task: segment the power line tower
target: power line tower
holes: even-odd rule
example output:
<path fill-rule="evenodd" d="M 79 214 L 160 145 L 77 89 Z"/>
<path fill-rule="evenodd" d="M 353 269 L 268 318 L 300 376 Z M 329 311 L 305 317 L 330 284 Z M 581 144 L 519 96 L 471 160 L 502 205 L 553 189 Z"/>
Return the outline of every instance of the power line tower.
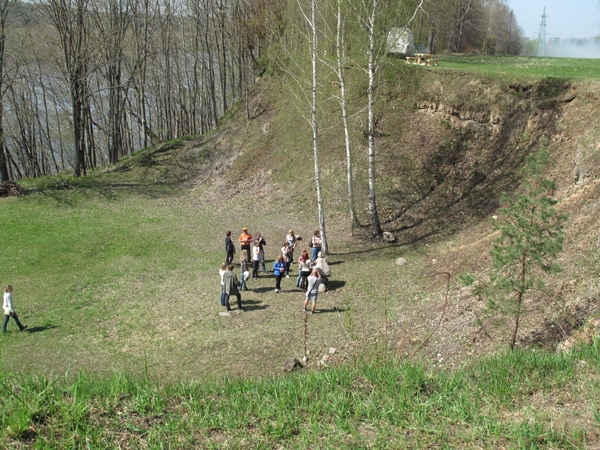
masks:
<path fill-rule="evenodd" d="M 540 56 L 544 57 L 547 56 L 546 51 L 546 38 L 547 34 L 546 29 L 546 7 L 544 7 L 544 11 L 542 17 L 542 21 L 540 25 L 540 29 L 538 35 L 536 56 Z"/>

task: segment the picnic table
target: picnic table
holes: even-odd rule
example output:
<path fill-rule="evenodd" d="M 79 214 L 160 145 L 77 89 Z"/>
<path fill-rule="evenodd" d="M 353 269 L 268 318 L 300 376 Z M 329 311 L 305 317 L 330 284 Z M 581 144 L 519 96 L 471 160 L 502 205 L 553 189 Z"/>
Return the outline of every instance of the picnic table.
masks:
<path fill-rule="evenodd" d="M 434 55 L 433 54 L 425 53 L 415 53 L 415 55 L 417 58 L 417 64 L 421 64 L 423 59 L 428 60 L 426 59 L 433 58 Z"/>
<path fill-rule="evenodd" d="M 415 53 L 413 57 L 408 56 L 406 57 L 407 61 L 407 63 L 411 63 L 422 64 L 424 59 L 426 61 L 425 65 L 431 66 L 432 61 L 436 66 L 438 66 L 438 58 L 434 58 L 435 54 L 425 53 Z"/>

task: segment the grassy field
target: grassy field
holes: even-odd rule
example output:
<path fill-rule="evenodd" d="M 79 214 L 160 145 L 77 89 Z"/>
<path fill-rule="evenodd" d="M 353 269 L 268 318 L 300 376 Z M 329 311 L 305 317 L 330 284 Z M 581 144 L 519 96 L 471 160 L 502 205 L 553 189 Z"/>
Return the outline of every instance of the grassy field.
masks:
<path fill-rule="evenodd" d="M 532 80 L 549 77 L 570 80 L 579 80 L 586 79 L 595 80 L 600 79 L 600 59 L 526 57 L 518 56 L 487 56 L 483 55 L 461 56 L 448 56 L 440 55 L 440 67 L 453 70 L 475 72 L 487 76 L 504 78 L 511 77 L 522 80 Z"/>
<path fill-rule="evenodd" d="M 303 449 L 326 448 L 512 448 L 535 449 L 560 448 L 596 448 L 600 441 L 600 347 L 597 343 L 568 355 L 514 351 L 451 372 L 428 369 L 419 364 L 390 359 L 365 364 L 361 362 L 323 371 L 312 371 L 274 378 L 168 383 L 158 383 L 143 376 L 131 378 L 117 374 L 101 380 L 81 373 L 71 380 L 57 377 L 0 374 L 2 383 L 0 437 L 7 448 L 21 448 L 35 443 L 35 448 L 248 448 L 292 448 Z"/>
<path fill-rule="evenodd" d="M 224 260 L 224 232 L 231 229 L 235 239 L 244 226 L 267 237 L 267 266 L 269 270 L 289 227 L 305 238 L 317 227 L 310 157 L 302 143 L 305 129 L 298 126 L 298 113 L 291 107 L 276 116 L 268 99 L 252 105 L 257 119 L 248 123 L 231 119 L 218 131 L 186 146 L 183 140 L 138 152 L 115 167 L 76 180 L 65 175 L 21 182 L 30 191 L 26 197 L 1 199 L 3 265 L 0 284 L 13 284 L 16 309 L 29 329 L 22 334 L 11 321 L 8 333 L 0 338 L 1 424 L 0 441 L 8 447 L 242 448 L 403 448 L 594 448 L 598 443 L 598 344 L 565 356 L 539 352 L 538 341 L 522 341 L 533 350 L 486 358 L 505 346 L 503 335 L 508 329 L 501 319 L 485 322 L 494 338 L 484 336 L 477 312 L 482 303 L 451 283 L 451 300 L 445 309 L 444 279 L 434 274 L 447 271 L 454 274 L 479 263 L 490 230 L 485 221 L 448 223 L 441 229 L 426 225 L 403 244 L 389 245 L 370 237 L 368 228 L 351 233 L 346 216 L 343 163 L 335 152 L 324 152 L 332 288 L 319 297 L 318 315 L 306 316 L 301 312 L 303 295 L 295 286 L 295 275 L 283 281 L 284 293 L 274 293 L 275 277 L 263 274 L 242 294 L 246 312 L 220 317 L 218 265 Z M 597 77 L 593 60 L 552 60 L 548 70 L 535 58 L 445 57 L 439 70 L 472 71 L 522 81 L 548 76 L 568 79 L 576 67 L 589 79 Z M 310 351 L 308 369 L 298 376 L 275 375 L 289 358 L 303 359 L 305 347 Z M 597 275 L 583 253 L 576 253 L 590 288 L 582 294 L 595 298 Z M 564 295 L 580 296 L 575 270 L 565 282 Z M 319 358 L 335 347 L 331 370 L 317 370 Z M 219 144 L 230 153 L 213 160 L 209 150 Z M 437 327 L 439 331 L 415 358 L 410 357 Z M 586 198 L 573 197 L 574 208 L 585 213 Z M 534 322 L 525 320 L 522 334 L 539 332 Z M 323 148 L 340 138 L 330 129 Z M 584 112 L 594 107 L 592 95 L 580 106 Z M 560 165 L 572 180 L 571 159 Z M 409 261 L 404 267 L 394 264 L 400 255 Z M 430 210 L 415 213 L 414 225 Z M 597 240 L 591 224 L 584 232 Z M 580 239 L 579 243 L 592 253 L 592 246 Z M 255 97 L 271 95 L 278 86 Z M 552 345 L 557 338 L 555 333 L 546 340 Z M 584 219 L 598 223 L 593 214 Z M 245 127 L 254 133 L 238 132 Z"/>
<path fill-rule="evenodd" d="M 278 206 L 241 205 L 218 198 L 211 204 L 196 190 L 181 191 L 169 183 L 155 183 L 155 172 L 123 173 L 115 172 L 78 181 L 66 179 L 60 190 L 47 185 L 47 179 L 28 182 L 33 193 L 23 198 L 6 198 L 0 204 L 3 226 L 0 242 L 6 256 L 1 284 L 13 284 L 16 310 L 29 330 L 22 334 L 9 322 L 9 332 L 0 339 L 0 357 L 3 368 L 36 373 L 86 372 L 107 375 L 115 371 L 136 375 L 148 370 L 154 378 L 194 380 L 213 375 L 256 375 L 275 372 L 288 358 L 304 356 L 303 294 L 295 285 L 295 275 L 282 281 L 284 292 L 276 295 L 274 275 L 261 274 L 260 280 L 247 282 L 250 290 L 242 294 L 246 312 L 227 319 L 220 316 L 218 267 L 224 258 L 224 233 L 230 228 L 236 238 L 244 225 L 253 233 L 260 231 L 267 237 L 266 255 L 269 270 L 289 227 L 307 237 L 316 225 L 305 221 L 302 214 L 289 214 L 283 223 Z M 409 279 L 415 267 L 404 270 L 404 278 L 395 276 L 394 262 L 399 249 L 366 242 L 359 245 L 336 239 L 329 259 L 333 272 L 331 291 L 321 296 L 318 314 L 310 318 L 310 351 L 345 347 L 359 331 L 382 328 L 386 314 L 393 315 L 412 300 Z M 384 274 L 379 279 L 352 276 L 360 271 Z M 385 280 L 388 298 L 378 294 Z M 343 234 L 342 222 L 330 232 Z M 403 255 L 415 251 L 403 248 Z"/>

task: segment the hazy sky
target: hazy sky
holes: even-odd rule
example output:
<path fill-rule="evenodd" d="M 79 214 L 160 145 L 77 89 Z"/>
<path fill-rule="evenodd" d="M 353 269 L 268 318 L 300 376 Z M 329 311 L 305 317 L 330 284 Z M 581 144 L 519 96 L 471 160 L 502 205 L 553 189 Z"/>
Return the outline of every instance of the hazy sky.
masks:
<path fill-rule="evenodd" d="M 563 39 L 571 37 L 579 38 L 596 36 L 600 35 L 600 15 L 598 11 L 598 0 L 507 0 L 510 6 L 514 12 L 518 23 L 523 28 L 526 37 L 537 38 L 542 18 L 544 7 L 546 7 L 546 13 L 547 37 L 559 37 Z"/>

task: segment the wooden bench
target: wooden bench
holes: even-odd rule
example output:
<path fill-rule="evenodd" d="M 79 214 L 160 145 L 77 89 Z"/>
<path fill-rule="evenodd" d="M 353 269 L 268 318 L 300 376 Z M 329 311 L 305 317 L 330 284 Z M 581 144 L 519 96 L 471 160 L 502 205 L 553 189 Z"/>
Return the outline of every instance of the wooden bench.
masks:
<path fill-rule="evenodd" d="M 427 65 L 429 66 L 433 65 L 430 63 L 434 63 L 435 66 L 438 66 L 438 63 L 439 59 L 434 58 L 430 58 L 425 61 L 427 61 Z"/>
<path fill-rule="evenodd" d="M 406 57 L 407 63 L 411 64 L 409 63 L 412 63 L 410 62 L 415 63 L 417 59 L 416 57 L 412 57 L 408 56 Z"/>

